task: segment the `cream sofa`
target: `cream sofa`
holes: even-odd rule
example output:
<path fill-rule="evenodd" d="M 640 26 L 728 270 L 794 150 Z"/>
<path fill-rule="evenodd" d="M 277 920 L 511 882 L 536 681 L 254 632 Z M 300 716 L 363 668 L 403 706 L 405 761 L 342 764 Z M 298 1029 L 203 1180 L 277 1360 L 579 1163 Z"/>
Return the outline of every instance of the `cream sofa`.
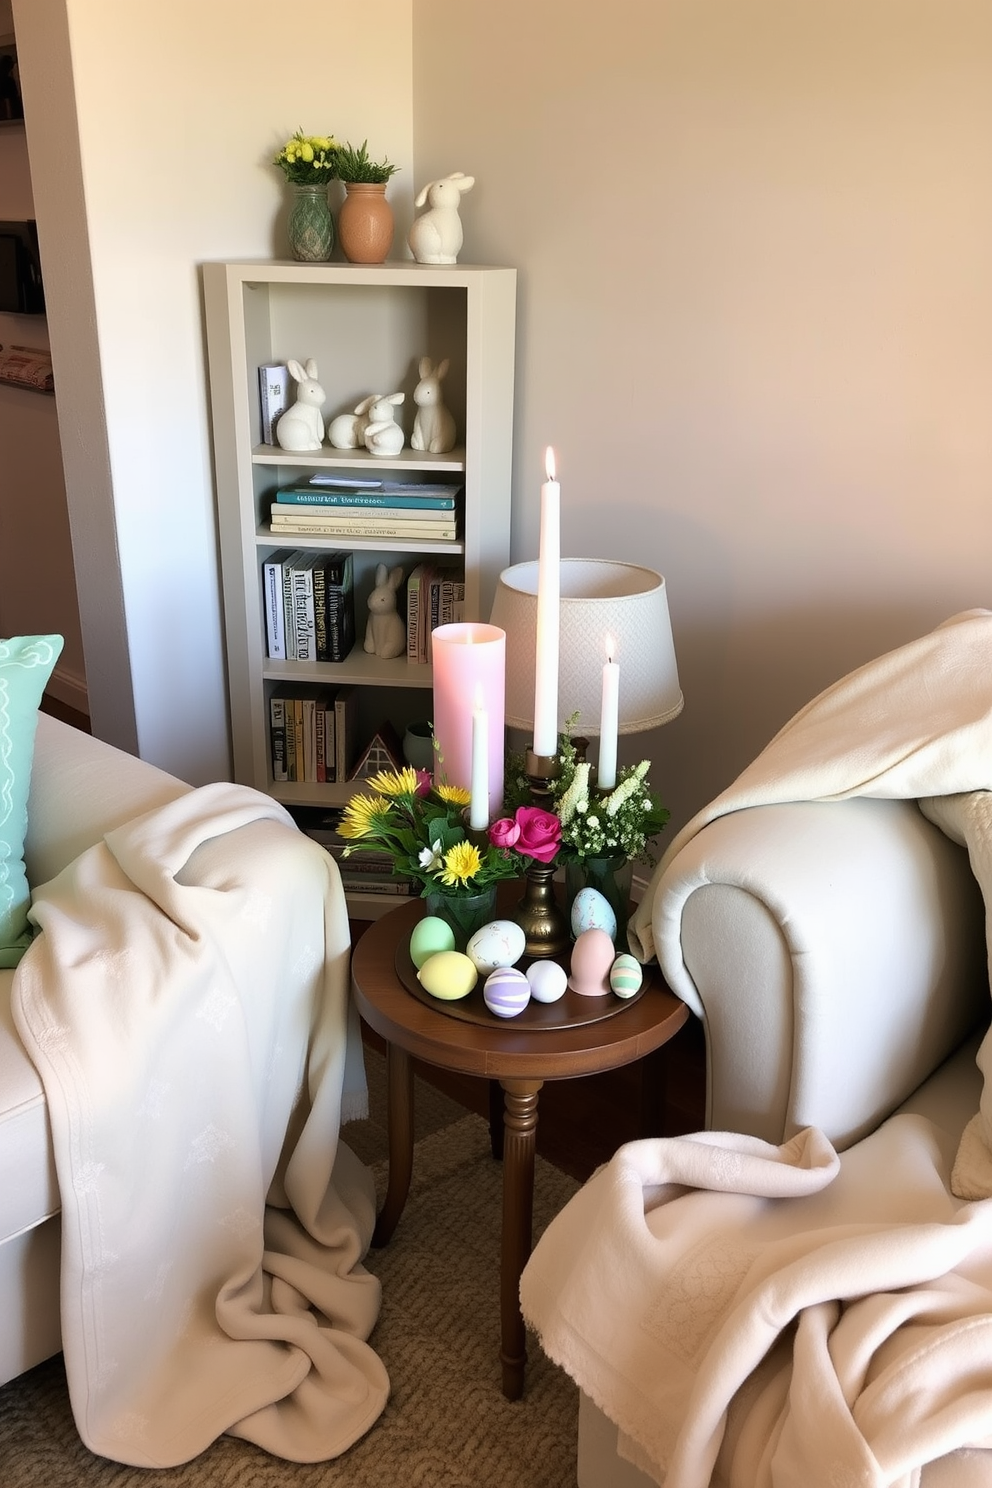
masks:
<path fill-rule="evenodd" d="M 677 855 L 656 889 L 655 926 L 678 894 L 683 965 L 661 963 L 677 991 L 689 976 L 703 1008 L 707 1054 L 707 1127 L 749 1133 L 777 1144 L 807 1124 L 821 1127 L 841 1151 L 857 1142 L 900 1107 L 928 1115 L 954 1149 L 966 1121 L 978 1108 L 981 1084 L 974 1053 L 990 1012 L 983 904 L 965 852 L 925 819 L 912 800 L 854 800 L 762 806 L 732 813 L 706 825 Z M 651 1479 L 616 1454 L 617 1428 L 583 1395 L 580 1404 L 578 1475 L 579 1488 L 650 1488 Z M 948 1455 L 923 1470 L 923 1488 L 965 1488 L 992 1483 L 992 1452 L 974 1451 Z"/>
<path fill-rule="evenodd" d="M 47 1111 L 41 1082 L 16 1033 L 11 1016 L 10 993 L 14 970 L 0 970 L 0 1303 L 0 1384 L 60 1350 L 59 1289 L 59 1197 Z M 47 716 L 39 714 L 29 804 L 26 855 L 29 883 L 39 886 L 114 827 L 182 795 L 191 788 L 157 768 Z"/>

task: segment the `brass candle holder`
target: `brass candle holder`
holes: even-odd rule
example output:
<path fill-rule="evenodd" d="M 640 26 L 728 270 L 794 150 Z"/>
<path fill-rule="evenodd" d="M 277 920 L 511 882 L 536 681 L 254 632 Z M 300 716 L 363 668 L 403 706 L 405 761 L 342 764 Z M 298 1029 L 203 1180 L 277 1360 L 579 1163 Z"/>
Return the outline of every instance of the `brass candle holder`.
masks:
<path fill-rule="evenodd" d="M 570 948 L 570 932 L 568 920 L 557 902 L 553 880 L 555 865 L 533 862 L 526 872 L 524 893 L 517 910 L 516 921 L 525 933 L 525 955 L 534 959 L 550 959 L 563 957 Z M 557 756 L 537 755 L 529 748 L 525 755 L 525 771 L 533 805 L 548 811 L 552 810 L 552 786 L 558 767 Z"/>

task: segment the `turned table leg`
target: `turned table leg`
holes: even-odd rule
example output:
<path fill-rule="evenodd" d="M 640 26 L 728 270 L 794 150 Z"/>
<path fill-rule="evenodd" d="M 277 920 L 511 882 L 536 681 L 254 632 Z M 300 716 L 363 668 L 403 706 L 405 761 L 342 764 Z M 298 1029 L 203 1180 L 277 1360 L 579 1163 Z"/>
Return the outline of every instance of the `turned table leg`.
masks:
<path fill-rule="evenodd" d="M 376 1222 L 371 1244 L 376 1247 L 385 1245 L 391 1237 L 402 1213 L 408 1195 L 412 1173 L 414 1127 L 413 1118 L 413 1081 L 410 1057 L 406 1052 L 394 1044 L 386 1045 L 388 1162 L 388 1178 L 386 1195 Z"/>
<path fill-rule="evenodd" d="M 519 1282 L 532 1248 L 533 1183 L 540 1080 L 505 1079 L 501 1082 L 504 1093 L 503 1205 L 501 1259 L 501 1352 L 503 1393 L 507 1399 L 519 1399 L 523 1391 L 526 1356 L 526 1330 L 519 1303 Z"/>

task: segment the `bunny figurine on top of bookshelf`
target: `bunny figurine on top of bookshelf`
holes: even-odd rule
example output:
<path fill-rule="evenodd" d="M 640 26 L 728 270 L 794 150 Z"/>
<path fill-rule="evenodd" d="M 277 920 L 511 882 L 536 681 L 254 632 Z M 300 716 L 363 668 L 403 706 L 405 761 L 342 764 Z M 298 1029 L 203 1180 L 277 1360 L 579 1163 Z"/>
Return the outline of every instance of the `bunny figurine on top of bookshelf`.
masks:
<path fill-rule="evenodd" d="M 288 407 L 278 420 L 275 432 L 277 442 L 282 449 L 293 452 L 320 450 L 324 435 L 324 423 L 321 410 L 325 401 L 325 392 L 318 380 L 317 363 L 311 358 L 303 364 L 291 359 L 287 364 L 291 375 L 297 383 L 296 401 Z"/>

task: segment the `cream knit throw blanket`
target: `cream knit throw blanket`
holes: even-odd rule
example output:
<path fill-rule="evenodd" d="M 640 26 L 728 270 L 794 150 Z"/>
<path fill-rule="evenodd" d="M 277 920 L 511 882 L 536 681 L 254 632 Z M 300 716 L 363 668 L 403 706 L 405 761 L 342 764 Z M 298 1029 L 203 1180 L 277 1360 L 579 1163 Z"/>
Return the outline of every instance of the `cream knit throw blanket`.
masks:
<path fill-rule="evenodd" d="M 314 1461 L 341 1453 L 377 1419 L 389 1394 L 386 1372 L 366 1341 L 379 1314 L 379 1283 L 361 1265 L 375 1219 L 371 1175 L 338 1140 L 349 1039 L 349 929 L 337 869 L 269 797 L 222 783 L 193 791 L 113 832 L 36 893 L 30 917 L 42 928 L 18 967 L 12 994 L 16 1025 L 45 1085 L 62 1202 L 61 1317 L 70 1395 L 80 1436 L 95 1453 L 143 1467 L 170 1467 L 194 1456 L 225 1431 L 291 1460 Z"/>
<path fill-rule="evenodd" d="M 680 953 L 681 915 L 684 897 L 658 888 L 681 848 L 709 822 L 726 813 L 751 807 L 792 801 L 827 801 L 859 796 L 918 800 L 923 813 L 969 851 L 970 861 L 985 898 L 989 960 L 992 967 L 992 715 L 992 611 L 974 610 L 956 615 L 922 638 L 872 661 L 828 688 L 796 714 L 727 790 L 720 794 L 676 835 L 659 864 L 629 927 L 630 947 L 643 962 L 657 956 L 673 989 L 699 1014 L 703 1011 Z M 992 1196 L 992 1040 L 988 1036 L 977 1058 L 986 1080 L 980 1111 L 965 1134 L 955 1171 L 954 1188 L 961 1198 Z"/>

